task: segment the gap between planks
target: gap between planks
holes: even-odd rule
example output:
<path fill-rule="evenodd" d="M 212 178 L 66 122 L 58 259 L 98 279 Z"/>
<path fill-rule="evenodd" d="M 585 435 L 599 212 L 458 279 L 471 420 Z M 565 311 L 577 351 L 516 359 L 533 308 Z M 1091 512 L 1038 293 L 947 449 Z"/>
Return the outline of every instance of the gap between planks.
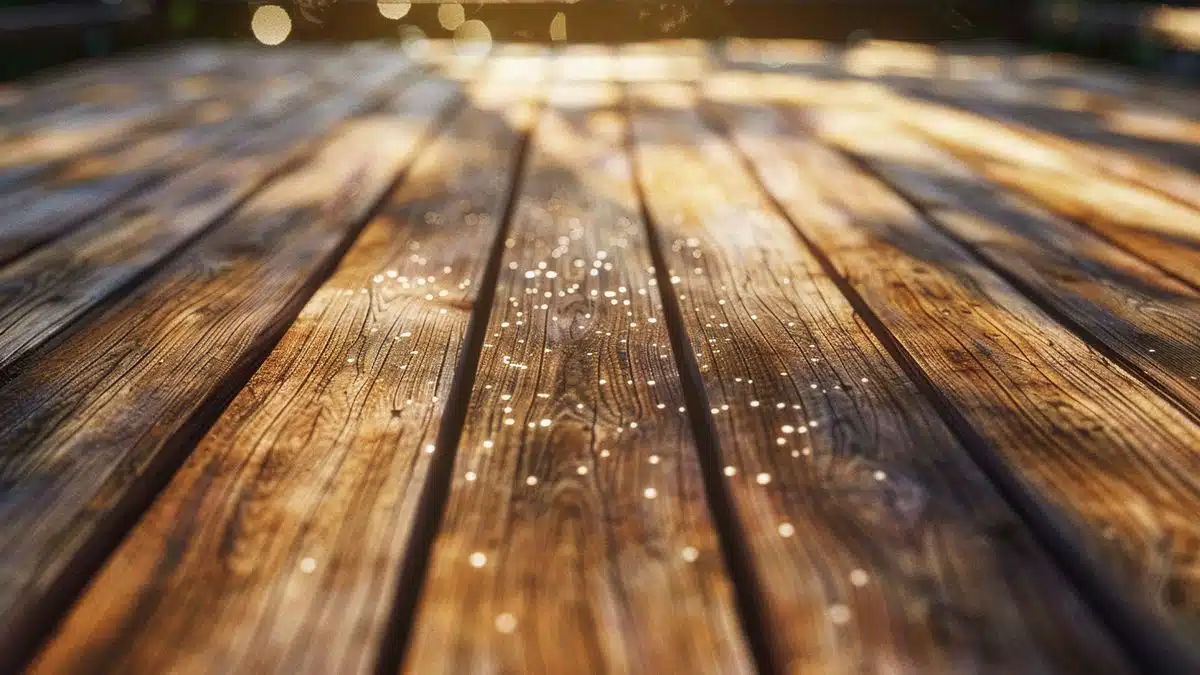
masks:
<path fill-rule="evenodd" d="M 1095 609 L 1138 661 L 1152 672 L 1193 672 L 1199 663 L 1193 650 L 1140 603 L 1133 601 L 1124 589 L 1124 582 L 1090 552 L 1079 532 L 1079 523 L 1071 523 L 1034 488 L 1018 477 L 1018 473 L 953 403 L 852 284 L 817 242 L 813 240 L 763 178 L 762 170 L 740 143 L 734 143 L 740 156 L 764 193 L 788 219 L 798 234 L 877 336 L 933 403 L 975 461 L 1037 536 L 1041 543 L 1075 582 Z M 884 179 L 881 183 L 906 204 L 909 199 Z M 727 122 L 713 121 L 727 133 L 731 133 Z M 1028 299 L 1036 305 L 1036 295 Z"/>
<path fill-rule="evenodd" d="M 1070 672 L 1104 664 L 1113 671 L 1122 667 L 1096 622 L 1077 620 L 1083 605 L 1019 526 L 965 454 L 961 454 L 939 422 L 884 356 L 879 362 L 854 352 L 882 353 L 865 338 L 844 357 L 838 338 L 862 334 L 838 289 L 831 288 L 808 301 L 815 309 L 783 309 L 820 347 L 821 361 L 838 361 L 837 371 L 798 355 L 767 354 L 767 360 L 788 371 L 776 374 L 764 360 L 764 371 L 754 373 L 753 390 L 773 391 L 772 379 L 793 384 L 798 372 L 821 382 L 837 381 L 849 371 L 856 398 L 866 391 L 875 417 L 864 422 L 848 394 L 828 383 L 830 397 L 819 391 L 801 405 L 811 422 L 803 435 L 788 425 L 764 438 L 754 424 L 778 406 L 752 401 L 744 413 L 739 400 L 726 396 L 720 409 L 698 402 L 696 416 L 720 415 L 728 432 L 718 431 L 717 453 L 728 463 L 724 473 L 742 517 L 738 530 L 758 535 L 752 541 L 762 572 L 771 579 L 766 588 L 773 626 L 804 626 L 797 636 L 777 630 L 771 640 L 789 668 L 815 668 L 831 672 L 855 672 L 860 658 L 879 667 L 898 662 L 939 671 L 939 664 L 1003 660 L 1008 668 Z M 655 228 L 675 230 L 674 243 L 681 246 L 686 232 L 694 232 L 699 260 L 670 272 L 695 280 L 671 277 L 698 313 L 702 303 L 726 304 L 705 290 L 703 279 L 729 265 L 753 277 L 752 267 L 792 269 L 783 296 L 829 285 L 802 262 L 804 254 L 784 252 L 799 246 L 792 227 L 757 201 L 758 186 L 732 177 L 745 171 L 741 163 L 720 160 L 729 156 L 728 146 L 690 119 L 689 92 L 665 88 L 662 93 L 677 93 L 678 109 L 669 128 L 645 125 L 646 143 L 651 148 L 658 133 L 668 137 L 677 126 L 696 125 L 697 133 L 681 132 L 666 147 L 685 148 L 657 160 L 654 184 L 643 194 L 658 215 Z M 928 514 L 918 531 L 936 540 L 943 555 L 908 546 L 894 528 L 871 524 L 875 518 L 902 518 L 882 505 L 910 489 L 929 498 Z M 747 333 L 729 333 L 753 344 L 753 335 L 780 320 L 779 312 L 747 289 L 737 288 L 738 274 L 711 282 L 726 281 L 734 287 L 734 308 L 710 308 Z M 682 207 L 696 200 L 692 197 L 674 209 L 668 193 L 685 191 L 673 186 L 703 184 L 723 172 L 730 174 L 704 193 L 717 191 L 694 215 Z M 708 388 L 738 388 L 723 362 L 732 357 L 712 354 L 713 382 L 691 371 Z M 774 565 L 768 561 L 788 551 L 792 535 L 825 554 L 830 563 L 807 560 L 802 552 Z M 944 611 L 965 613 L 976 620 L 961 633 L 947 634 L 938 630 Z M 794 460 L 776 460 L 776 442 L 786 450 L 794 439 L 814 439 L 808 448 L 790 453 Z M 855 500 L 838 500 L 838 494 L 879 495 L 879 513 Z M 880 557 L 854 533 L 865 528 L 861 536 L 890 549 Z M 709 337 L 703 327 L 684 318 L 693 338 Z M 931 615 L 912 614 L 906 608 L 932 601 Z M 756 305 L 761 316 L 740 317 L 741 304 Z M 839 599 L 827 612 L 815 590 Z M 1048 597 L 1046 604 L 1064 613 L 1057 618 L 1046 615 L 1040 604 Z M 711 161 L 710 173 L 683 171 L 682 167 L 702 166 Z M 767 492 L 778 494 L 779 506 L 763 506 Z M 1077 629 L 1048 638 L 1066 622 Z M 749 452 L 738 448 L 741 438 L 760 449 Z M 828 504 L 807 513 L 803 504 L 814 501 Z M 735 263 L 712 262 L 735 252 Z M 1014 585 L 1011 574 L 1019 566 L 1022 582 Z M 1086 653 L 1096 661 L 1087 667 L 1079 656 Z M 997 593 L 1005 600 L 982 601 L 990 593 Z M 978 613 L 970 608 L 981 601 L 988 608 Z M 729 213 L 712 204 L 712 199 L 726 203 Z M 871 572 L 849 569 L 855 561 Z M 691 230 L 680 230 L 689 219 L 696 223 Z M 888 563 L 890 555 L 911 563 Z M 878 630 L 881 620 L 896 630 Z M 944 567 L 960 567 L 958 574 L 945 572 Z M 895 449 L 880 442 L 885 438 L 894 440 Z M 740 236 L 731 233 L 741 227 L 750 231 Z M 796 413 L 778 413 L 787 422 Z M 907 426 L 893 438 L 897 423 Z M 914 399 L 908 405 L 897 407 L 897 401 Z M 743 350 L 736 344 L 720 352 Z M 766 257 L 754 261 L 756 250 Z M 831 623 L 842 628 L 826 632 Z"/>
<path fill-rule="evenodd" d="M 159 493 L 197 440 L 255 370 L 309 296 L 330 273 L 385 194 L 400 179 L 409 160 L 420 151 L 455 100 L 455 87 L 443 81 L 428 81 L 390 93 L 384 114 L 346 122 L 309 162 L 270 183 L 224 223 L 155 274 L 183 297 L 171 300 L 171 290 L 143 284 L 133 297 L 105 310 L 78 333 L 46 346 L 36 364 L 17 364 L 1 391 L 8 401 L 43 391 L 48 368 L 74 387 L 94 387 L 73 397 L 88 417 L 107 413 L 108 423 L 81 432 L 77 420 L 68 419 L 48 428 L 11 425 L 5 436 L 25 439 L 6 448 L 21 447 L 36 457 L 6 457 L 6 470 L 30 483 L 31 494 L 53 502 L 56 517 L 48 526 L 65 530 L 27 543 L 15 554 L 20 564 L 45 559 L 51 562 L 35 570 L 14 567 L 4 589 L 5 612 L 19 618 L 0 629 L 0 671 L 17 667 L 45 634 Z M 230 327 L 237 333 L 214 346 L 166 358 L 131 358 L 136 373 L 118 389 L 103 372 L 69 375 L 71 354 L 109 348 L 117 362 L 130 356 L 121 346 L 136 343 L 160 350 L 171 348 L 155 330 L 171 329 L 149 321 L 129 320 L 141 295 L 163 293 L 151 305 L 198 302 L 213 311 L 240 306 L 245 294 L 264 296 L 254 308 L 262 314 Z M 60 479 L 69 489 L 48 493 L 31 465 L 65 455 L 101 464 L 95 477 L 75 471 Z M 205 286 L 188 283 L 207 278 L 212 264 L 227 264 L 244 273 L 274 271 L 278 277 L 272 285 L 247 288 L 245 279 L 216 275 L 213 285 L 226 285 L 206 295 Z M 171 399 L 156 393 L 151 385 L 178 367 L 189 368 L 186 394 Z M 109 458 L 88 456 L 80 447 L 89 442 L 109 450 Z M 141 333 L 114 344 L 100 345 L 122 329 Z M 142 406 L 113 403 L 114 392 L 141 400 Z M 28 405 L 10 408 L 9 415 L 29 417 L 34 411 Z M 190 315 L 194 323 L 209 327 L 203 311 Z M 120 470 L 125 462 L 140 468 L 135 476 Z M 210 331 L 200 331 L 195 341 L 215 340 Z M 222 289 L 232 296 L 227 300 L 211 296 Z M 387 132 L 386 143 L 371 137 Z M 20 544 L 15 538 L 4 542 L 6 546 Z M 42 410 L 43 419 L 58 413 Z"/>

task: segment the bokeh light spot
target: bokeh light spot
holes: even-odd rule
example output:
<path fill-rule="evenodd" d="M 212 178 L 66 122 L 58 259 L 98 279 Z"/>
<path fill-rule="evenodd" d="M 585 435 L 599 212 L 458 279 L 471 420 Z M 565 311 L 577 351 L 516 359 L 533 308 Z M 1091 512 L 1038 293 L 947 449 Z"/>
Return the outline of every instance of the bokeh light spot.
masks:
<path fill-rule="evenodd" d="M 465 18 L 465 11 L 462 5 L 457 3 L 443 4 L 439 6 L 437 14 L 440 25 L 447 30 L 454 31 L 464 24 Z"/>
<path fill-rule="evenodd" d="M 256 8 L 251 21 L 251 29 L 256 39 L 264 45 L 278 45 L 285 41 L 291 32 L 292 24 L 290 16 L 283 7 L 276 5 L 264 5 Z"/>
<path fill-rule="evenodd" d="M 460 53 L 472 55 L 484 55 L 490 51 L 492 40 L 490 30 L 483 21 L 476 19 L 464 22 L 455 32 L 454 41 L 456 50 Z"/>
<path fill-rule="evenodd" d="M 401 39 L 401 47 L 406 55 L 415 60 L 423 59 L 428 54 L 429 48 L 429 44 L 425 34 L 419 27 L 411 25 L 400 26 L 398 31 Z"/>
<path fill-rule="evenodd" d="M 559 11 L 551 21 L 549 30 L 551 39 L 555 41 L 562 41 L 567 39 L 567 21 L 565 13 Z"/>
<path fill-rule="evenodd" d="M 412 2 L 403 2 L 396 0 L 378 0 L 378 9 L 381 15 L 387 19 L 396 20 L 400 19 L 408 14 L 412 6 Z"/>

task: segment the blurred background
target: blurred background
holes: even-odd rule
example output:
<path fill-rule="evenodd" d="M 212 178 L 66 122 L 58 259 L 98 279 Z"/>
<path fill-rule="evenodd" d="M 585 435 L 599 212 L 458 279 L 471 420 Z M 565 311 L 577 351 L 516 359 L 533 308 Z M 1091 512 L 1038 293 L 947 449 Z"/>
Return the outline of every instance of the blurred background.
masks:
<path fill-rule="evenodd" d="M 1086 54 L 1195 80 L 1200 78 L 1200 0 L 1172 0 L 1166 3 L 1141 0 L 686 0 L 673 2 L 650 0 L 477 0 L 473 2 L 372 0 L 276 0 L 270 3 L 241 0 L 0 0 L 0 80 L 11 80 L 65 62 L 189 38 L 256 40 L 261 43 L 452 37 L 458 31 L 484 25 L 494 41 L 528 41 L 615 42 L 662 38 L 797 37 L 848 41 L 877 38 L 930 42 L 990 38 L 1017 40 L 1036 47 Z"/>

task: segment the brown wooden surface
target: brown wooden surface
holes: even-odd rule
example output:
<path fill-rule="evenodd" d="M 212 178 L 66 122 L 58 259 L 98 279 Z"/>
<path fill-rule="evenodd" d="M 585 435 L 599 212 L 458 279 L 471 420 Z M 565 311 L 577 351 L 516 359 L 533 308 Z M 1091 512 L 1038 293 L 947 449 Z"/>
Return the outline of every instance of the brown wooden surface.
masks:
<path fill-rule="evenodd" d="M 13 369 L 0 391 L 0 456 L 8 494 L 21 497 L 0 503 L 1 612 L 15 619 L 2 624 L 0 654 L 14 659 L 38 623 L 63 600 L 62 596 L 114 542 L 112 532 L 135 513 L 178 461 L 213 408 L 232 393 L 299 310 L 310 291 L 337 259 L 361 221 L 415 151 L 453 95 L 453 86 L 431 79 L 409 87 L 386 112 L 346 124 L 311 161 L 262 190 L 218 229 L 89 324 Z"/>
<path fill-rule="evenodd" d="M 88 78 L 74 87 L 50 86 L 48 92 L 34 89 L 6 109 L 0 111 L 0 119 L 7 120 L 0 135 L 0 169 L 7 171 L 25 165 L 50 163 L 110 142 L 115 138 L 149 127 L 169 125 L 187 116 L 187 107 L 223 81 L 236 78 L 239 69 L 244 72 L 253 63 L 248 54 L 216 49 L 161 54 L 120 68 L 97 68 L 110 71 L 104 76 Z M 263 60 L 263 64 L 287 57 L 280 53 Z"/>
<path fill-rule="evenodd" d="M 976 120 L 988 123 L 994 135 L 1024 137 L 1023 145 L 1037 144 L 1074 159 L 1079 164 L 1090 166 L 1200 207 L 1200 181 L 1194 173 L 1200 166 L 1200 155 L 1194 146 L 1200 141 L 1200 105 L 1186 104 L 1187 88 L 1158 86 L 1133 74 L 1099 78 L 1058 58 L 1021 58 L 1000 48 L 936 50 L 932 47 L 872 41 L 840 55 L 845 74 L 881 83 L 913 104 L 931 103 L 949 113 L 974 113 Z M 980 138 L 985 144 L 998 138 Z"/>
<path fill-rule="evenodd" d="M 1200 347 L 1195 341 L 1200 332 L 1200 294 L 1194 289 L 1079 226 L 1037 208 L 1019 195 L 999 191 L 950 155 L 936 149 L 901 128 L 874 127 L 874 133 L 888 140 L 859 144 L 853 136 L 844 136 L 843 148 L 867 161 L 891 187 L 920 205 L 932 219 L 1029 289 L 1030 294 L 1046 303 L 1110 350 L 1109 354 L 1163 388 L 1194 415 L 1200 418 Z"/>
<path fill-rule="evenodd" d="M 715 533 L 706 510 L 695 447 L 690 434 L 637 205 L 616 89 L 603 82 L 567 82 L 557 86 L 534 134 L 509 237 L 462 440 L 453 470 L 451 493 L 441 522 L 403 671 L 413 673 L 516 672 L 546 673 L 751 672 Z"/>
<path fill-rule="evenodd" d="M 199 44 L 88 64 L 0 88 L 0 667 L 0 673 L 409 672 L 743 672 L 1060 674 L 1198 672 L 1200 449 L 1197 109 L 1185 91 L 1112 69 L 986 44 L 952 46 L 744 41 L 565 48 L 497 46 L 488 55 L 436 40 L 419 51 L 388 45 L 253 47 Z"/>
<path fill-rule="evenodd" d="M 940 142 L 983 161 L 975 168 L 992 180 L 1019 190 L 1060 214 L 1079 221 L 1182 280 L 1200 289 L 1200 274 L 1190 260 L 1200 254 L 1200 148 L 1200 108 L 1183 103 L 1186 93 L 1129 81 L 1128 77 L 1100 77 L 1056 60 L 1026 65 L 1004 54 L 994 58 L 994 72 L 982 77 L 978 74 L 980 58 L 963 55 L 949 73 L 921 72 L 918 77 L 889 75 L 886 63 L 900 55 L 911 55 L 914 50 L 867 47 L 848 56 L 847 73 L 889 85 L 889 90 L 906 98 L 888 97 L 883 105 Z M 1158 105 L 1145 103 L 1145 96 L 1153 98 Z"/>
<path fill-rule="evenodd" d="M 770 626 L 784 627 L 771 637 L 788 672 L 857 673 L 912 668 L 916 672 L 1057 672 L 1126 671 L 1097 624 L 1074 622 L 1083 605 L 1069 584 L 1038 551 L 1030 536 L 863 322 L 792 229 L 762 194 L 731 146 L 703 125 L 690 92 L 665 86 L 643 89 L 634 117 L 638 161 L 647 205 L 663 237 L 664 254 L 709 399 L 722 467 L 762 583 Z"/>
<path fill-rule="evenodd" d="M 84 152 L 122 147 L 143 136 L 191 126 L 198 116 L 195 108 L 206 103 L 221 101 L 238 88 L 252 88 L 252 83 L 243 78 L 251 73 L 264 79 L 294 70 L 298 62 L 306 60 L 301 53 L 280 53 L 265 59 L 237 58 L 231 53 L 202 60 L 190 68 L 181 66 L 171 59 L 159 59 L 130 65 L 124 75 L 113 73 L 108 80 L 80 86 L 67 99 L 47 93 L 31 94 L 25 105 L 0 106 L 0 116 L 13 118 L 0 142 L 5 154 L 0 160 L 0 191 L 10 191 L 45 173 L 67 164 Z M 35 112 L 28 110 L 35 101 L 42 110 Z"/>
<path fill-rule="evenodd" d="M 78 663 L 77 672 L 313 672 L 371 672 L 380 651 L 420 495 L 432 458 L 424 449 L 434 444 L 488 251 L 497 235 L 515 166 L 521 133 L 531 111 L 513 92 L 513 80 L 485 81 L 471 92 L 473 102 L 421 156 L 329 280 L 314 295 L 277 346 L 107 566 L 33 671 L 56 672 Z M 258 484 L 264 471 L 276 474 L 269 487 Z"/>
<path fill-rule="evenodd" d="M 831 151 L 801 137 L 783 144 L 778 140 L 799 126 L 765 126 L 747 129 L 738 137 L 777 198 L 875 314 L 946 401 L 975 430 L 1039 505 L 1065 516 L 1065 535 L 1084 546 L 1086 555 L 1120 576 L 1126 594 L 1178 635 L 1180 645 L 1190 640 L 1198 605 L 1195 549 L 1200 534 L 1191 515 L 1200 505 L 1200 454 L 1200 430 L 1192 420 L 1040 311 L 1036 306 L 930 226 L 900 198 Z M 813 122 L 822 137 L 837 142 L 871 144 L 886 153 L 887 141 L 870 117 L 848 112 Z"/>
<path fill-rule="evenodd" d="M 1056 152 L 1055 147 L 1031 142 L 1025 137 L 986 121 L 922 106 L 905 115 L 909 124 L 970 162 L 977 172 L 989 179 L 1023 193 L 1065 216 L 1086 224 L 1099 234 L 1136 252 L 1142 257 L 1199 289 L 1200 274 L 1188 259 L 1200 251 L 1200 181 L 1193 185 L 1178 185 L 1177 196 L 1190 198 L 1183 203 L 1158 193 L 1142 184 L 1126 182 L 1119 177 L 1105 176 L 1074 155 Z M 1142 172 L 1150 181 L 1155 179 L 1154 172 Z"/>
<path fill-rule="evenodd" d="M 213 161 L 199 164 L 71 234 L 0 270 L 0 287 L 6 291 L 0 299 L 0 368 L 6 367 L 47 340 L 87 310 L 148 271 L 252 195 L 263 182 L 312 150 L 320 134 L 342 119 L 377 102 L 380 89 L 409 68 L 401 61 L 360 75 L 340 93 L 272 125 L 269 115 L 265 129 L 257 126 L 237 130 L 215 149 Z"/>
<path fill-rule="evenodd" d="M 55 162 L 16 166 L 9 177 L 15 186 L 32 182 L 26 187 L 0 196 L 0 263 L 6 262 L 110 209 L 113 204 L 147 186 L 207 160 L 211 161 L 239 144 L 254 140 L 280 119 L 297 109 L 304 110 L 330 94 L 330 75 L 340 78 L 352 60 L 344 58 L 311 63 L 296 59 L 270 62 L 250 74 L 263 82 L 226 83 L 209 98 L 190 105 L 178 128 L 141 134 L 133 133 L 118 137 L 116 144 Z M 292 69 L 304 67 L 314 74 L 297 77 Z M 253 62 L 243 65 L 243 71 L 252 67 Z M 292 77 L 280 76 L 287 71 Z"/>

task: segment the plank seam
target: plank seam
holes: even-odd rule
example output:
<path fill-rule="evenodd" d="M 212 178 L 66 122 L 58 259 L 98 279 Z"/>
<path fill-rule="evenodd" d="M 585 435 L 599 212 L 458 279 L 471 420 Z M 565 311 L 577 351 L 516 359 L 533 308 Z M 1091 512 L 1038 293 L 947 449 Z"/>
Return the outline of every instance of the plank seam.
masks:
<path fill-rule="evenodd" d="M 940 390 L 821 249 L 806 235 L 766 186 L 759 171 L 737 144 L 729 142 L 765 197 L 789 224 L 875 336 L 935 409 L 984 475 L 1031 532 L 1036 542 L 1049 553 L 1051 559 L 1115 638 L 1115 642 L 1129 655 L 1137 668 L 1148 675 L 1200 673 L 1200 656 L 1174 633 L 1155 629 L 1160 620 L 1119 590 L 1122 584 L 1114 573 L 1088 553 L 1082 539 L 1068 519 L 1047 503 L 1009 467 L 1006 461 Z M 728 139 L 728 127 L 713 115 L 704 115 L 706 121 Z"/>
<path fill-rule="evenodd" d="M 1136 379 L 1172 404 L 1193 421 L 1200 425 L 1200 412 L 1161 383 L 1155 377 L 1133 361 L 1095 336 L 1081 323 L 1062 310 L 1053 305 L 1046 295 L 985 255 L 976 247 L 954 233 L 930 213 L 930 209 L 913 199 L 901 188 L 890 181 L 864 158 L 858 154 L 822 143 L 826 147 L 846 158 L 851 163 L 886 186 L 922 216 L 924 220 L 945 237 L 955 243 L 977 263 L 995 273 L 1019 291 L 1045 313 L 1072 332 L 1091 348 L 1113 361 Z M 988 185 L 997 191 L 1004 192 L 1010 191 L 989 181 Z M 1024 195 L 1017 193 L 1016 197 L 1024 200 Z"/>
<path fill-rule="evenodd" d="M 121 192 L 110 202 L 96 207 L 67 220 L 61 231 L 49 233 L 44 237 L 31 242 L 22 249 L 13 251 L 6 255 L 0 255 L 0 269 L 23 258 L 34 254 L 41 249 L 69 236 L 94 219 L 101 218 L 111 212 L 118 211 L 127 205 L 147 195 L 169 181 L 197 165 L 184 165 L 179 171 L 169 169 L 138 181 L 127 189 Z"/>
<path fill-rule="evenodd" d="M 94 303 L 53 330 L 53 336 L 0 368 L 0 383 L 8 373 L 16 372 L 21 364 L 68 338 L 76 328 L 92 317 L 117 305 L 123 300 L 125 293 L 137 287 L 179 258 L 194 244 L 208 234 L 218 229 L 277 178 L 315 156 L 329 137 L 327 133 L 308 140 L 313 142 L 303 144 L 258 176 L 252 189 L 184 238 L 160 258 L 146 265 Z M 382 110 L 390 98 L 417 81 L 415 70 L 402 75 L 402 85 L 396 89 L 389 89 L 386 85 L 362 96 L 363 105 L 354 111 L 343 115 L 339 122 L 360 118 Z M 102 209 L 83 218 L 61 234 L 38 244 L 38 248 L 51 245 L 70 235 L 73 230 L 86 221 L 99 216 L 104 217 L 119 212 L 142 195 L 148 194 L 154 189 L 154 185 L 143 185 L 141 189 L 111 205 L 112 209 Z M 203 162 L 198 162 L 155 183 L 160 186 L 189 171 L 199 168 Z M 27 250 L 0 265 L 7 265 L 30 255 L 32 251 Z M 366 222 L 362 222 L 353 230 L 355 239 Z M 382 199 L 367 212 L 374 213 L 382 203 Z M 275 124 L 282 124 L 287 116 L 276 119 Z M 397 175 L 404 176 L 406 168 Z M 441 125 L 442 117 L 434 126 Z M 333 267 L 325 275 L 333 273 Z M 452 103 L 447 110 L 455 108 Z"/>
<path fill-rule="evenodd" d="M 525 180 L 525 170 L 539 109 L 528 128 L 522 131 L 511 167 L 513 177 L 497 230 L 480 282 L 479 288 L 464 336 L 463 344 L 434 444 L 437 451 L 432 455 L 426 480 L 416 505 L 404 560 L 399 569 L 396 597 L 377 659 L 375 671 L 381 675 L 395 675 L 400 670 L 412 636 L 421 594 L 435 543 L 449 499 L 458 447 L 467 419 L 470 401 L 499 281 L 506 241 Z"/>
<path fill-rule="evenodd" d="M 1055 212 L 1056 215 L 1073 226 L 1095 236 L 1102 241 L 1128 254 L 1166 276 L 1196 291 L 1200 291 L 1200 285 L 1186 277 L 1177 273 L 1151 258 L 1119 241 L 1100 229 L 1089 224 L 1083 219 L 1066 217 L 1062 214 Z"/>
<path fill-rule="evenodd" d="M 19 647 L 9 652 L 0 651 L 0 673 L 22 673 L 43 648 L 87 586 L 166 487 L 200 441 L 273 350 L 314 293 L 327 281 L 367 224 L 375 217 L 397 185 L 405 179 L 415 161 L 411 161 L 392 178 L 388 187 L 357 221 L 349 224 L 343 239 L 296 293 L 275 316 L 271 326 L 264 332 L 260 346 L 250 349 L 235 363 L 217 387 L 199 403 L 196 410 L 164 444 L 165 451 L 156 455 L 142 471 L 144 479 L 131 487 L 126 497 L 97 526 L 47 591 L 37 617 L 22 622 L 24 638 L 11 640 Z M 461 97 L 443 108 L 429 131 L 418 140 L 414 160 L 424 150 L 461 104 Z M 65 339 L 69 332 L 63 330 L 49 343 L 22 358 L 31 358 Z M 386 103 L 387 97 L 383 95 L 354 116 L 371 113 Z M 118 302 L 118 298 L 85 312 L 74 324 Z M 184 250 L 182 246 L 152 271 L 162 270 Z M 227 214 L 214 221 L 213 229 L 228 218 Z M 142 280 L 151 276 L 151 272 L 138 277 Z"/>
<path fill-rule="evenodd" d="M 785 671 L 769 639 L 770 631 L 766 623 L 764 588 L 753 563 L 749 544 L 743 533 L 733 497 L 722 472 L 716 428 L 704 382 L 687 337 L 683 316 L 669 276 L 660 232 L 648 208 L 644 185 L 640 177 L 631 124 L 633 109 L 625 87 L 621 90 L 626 114 L 626 147 L 634 177 L 633 183 L 640 214 L 647 232 L 649 246 L 670 340 L 681 382 L 681 388 L 697 452 L 707 503 L 718 538 L 726 570 L 732 583 L 737 614 L 752 657 L 759 673 L 781 673 Z"/>
<path fill-rule="evenodd" d="M 128 186 L 107 203 L 102 203 L 66 221 L 63 227 L 31 242 L 22 249 L 0 256 L 0 268 L 10 265 L 77 232 L 91 221 L 104 218 L 147 196 L 168 183 L 198 169 L 201 165 L 220 158 L 206 155 L 215 149 L 219 152 L 235 147 L 227 143 L 241 133 L 251 129 L 262 121 L 223 130 L 217 130 L 201 137 L 209 148 L 199 153 L 184 156 L 181 161 L 172 161 L 157 169 L 144 169 L 153 172 Z M 140 141 L 122 138 L 112 142 L 80 151 L 55 163 L 65 166 L 92 155 L 134 148 Z M 305 111 L 304 101 L 298 100 L 290 103 L 285 111 L 267 122 L 262 128 L 278 128 Z M 311 148 L 306 152 L 301 152 L 285 159 L 282 165 L 263 177 L 260 187 L 312 154 Z M 157 134 L 186 133 L 184 127 L 173 126 L 161 120 L 155 126 L 125 132 L 126 134 L 143 133 Z M 28 179 L 28 185 L 21 184 L 4 194 L 12 196 L 37 186 L 38 177 Z M 213 220 L 213 227 L 253 196 L 251 195 L 232 206 L 230 211 Z M 185 246 L 208 230 L 201 230 L 180 246 Z"/>
<path fill-rule="evenodd" d="M 1200 292 L 1200 285 L 1178 274 L 1120 242 L 1098 228 L 1088 223 L 1085 217 L 1069 217 L 1046 204 L 1036 197 L 1022 190 L 1004 188 L 1009 192 L 1052 212 L 1061 219 L 1119 249 L 1177 281 Z M 1094 161 L 1074 148 L 1067 148 L 1063 151 L 1073 159 L 1091 164 L 1096 171 L 1104 177 L 1144 189 L 1183 208 L 1200 213 L 1196 206 L 1153 184 L 1131 179 L 1102 166 L 1096 166 Z M 971 109 L 952 104 L 936 103 L 934 105 L 951 108 L 961 113 L 981 117 L 1035 143 L 1043 143 L 1040 139 L 1018 124 L 988 117 Z M 970 165 L 960 154 L 940 141 L 931 139 L 933 143 L 961 161 Z M 839 148 L 832 148 L 858 164 L 858 157 L 849 157 L 850 153 Z M 920 95 L 910 93 L 902 95 L 909 99 Z M 927 136 L 923 131 L 914 127 L 915 131 L 923 136 Z M 987 181 L 991 185 L 997 185 L 992 181 Z M 878 175 L 873 170 L 870 175 Z M 900 194 L 908 201 L 907 196 Z"/>

